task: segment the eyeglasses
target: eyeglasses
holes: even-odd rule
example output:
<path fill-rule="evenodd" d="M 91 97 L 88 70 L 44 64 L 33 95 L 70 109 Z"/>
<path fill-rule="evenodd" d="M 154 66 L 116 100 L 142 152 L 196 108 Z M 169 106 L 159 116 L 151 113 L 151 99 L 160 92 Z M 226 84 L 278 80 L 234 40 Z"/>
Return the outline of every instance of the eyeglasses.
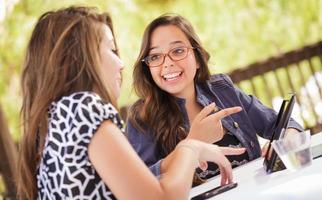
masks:
<path fill-rule="evenodd" d="M 147 56 L 143 59 L 142 58 L 142 62 L 144 62 L 150 67 L 155 67 L 159 66 L 163 64 L 165 60 L 166 55 L 167 56 L 173 61 L 179 61 L 187 57 L 189 50 L 190 49 L 194 49 L 194 47 L 187 47 L 183 46 L 181 47 L 177 47 L 170 50 L 169 51 L 169 52 L 165 54 L 161 53 L 154 53 Z"/>

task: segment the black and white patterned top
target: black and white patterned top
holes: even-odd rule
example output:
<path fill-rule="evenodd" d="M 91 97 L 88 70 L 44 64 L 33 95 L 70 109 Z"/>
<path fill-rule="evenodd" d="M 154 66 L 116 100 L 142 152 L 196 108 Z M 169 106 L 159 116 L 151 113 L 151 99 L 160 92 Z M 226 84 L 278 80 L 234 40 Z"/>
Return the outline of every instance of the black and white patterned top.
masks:
<path fill-rule="evenodd" d="M 38 199 L 115 199 L 115 198 L 96 172 L 91 163 L 88 156 L 88 146 L 94 134 L 104 120 L 110 120 L 120 128 L 124 133 L 123 126 L 123 122 L 120 118 L 116 109 L 109 103 L 104 103 L 99 96 L 92 92 L 78 92 L 69 96 L 65 96 L 58 101 L 51 104 L 49 111 L 49 118 L 48 131 L 41 161 L 37 173 Z"/>

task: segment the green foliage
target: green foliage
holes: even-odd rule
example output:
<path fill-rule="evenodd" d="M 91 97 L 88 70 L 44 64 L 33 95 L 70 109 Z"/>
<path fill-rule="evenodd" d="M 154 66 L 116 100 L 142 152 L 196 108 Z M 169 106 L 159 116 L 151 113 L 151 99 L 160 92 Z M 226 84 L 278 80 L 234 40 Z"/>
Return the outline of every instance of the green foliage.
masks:
<path fill-rule="evenodd" d="M 322 39 L 322 17 L 321 12 L 322 0 L 273 0 L 269 1 L 255 0 L 218 0 L 214 1 L 204 0 L 165 0 L 153 0 L 98 0 L 94 1 L 78 0 L 53 1 L 43 0 L 21 0 L 8 12 L 4 21 L 0 23 L 0 101 L 9 120 L 10 129 L 16 139 L 19 139 L 19 111 L 21 102 L 20 91 L 20 77 L 25 50 L 30 34 L 37 19 L 43 12 L 74 4 L 96 6 L 102 11 L 109 11 L 113 18 L 116 31 L 116 38 L 120 48 L 121 56 L 125 63 L 123 91 L 120 100 L 120 105 L 128 104 L 134 101 L 136 97 L 131 90 L 132 74 L 132 66 L 139 52 L 141 38 L 144 28 L 151 20 L 164 13 L 169 12 L 179 13 L 189 19 L 198 33 L 203 43 L 212 56 L 210 61 L 212 73 L 227 72 L 255 61 L 312 43 Z"/>

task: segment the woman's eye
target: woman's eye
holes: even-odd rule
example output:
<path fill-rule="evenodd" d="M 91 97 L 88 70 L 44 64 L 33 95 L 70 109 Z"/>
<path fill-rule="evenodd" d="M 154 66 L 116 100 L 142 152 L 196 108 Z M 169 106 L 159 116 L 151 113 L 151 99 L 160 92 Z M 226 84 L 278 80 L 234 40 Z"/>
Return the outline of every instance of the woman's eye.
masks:
<path fill-rule="evenodd" d="M 172 54 L 183 54 L 185 52 L 185 48 L 183 48 L 179 47 L 181 48 L 176 48 L 171 51 Z"/>
<path fill-rule="evenodd" d="M 159 59 L 160 57 L 160 55 L 158 54 L 153 54 L 155 55 L 150 55 L 149 58 L 151 61 L 154 61 Z"/>

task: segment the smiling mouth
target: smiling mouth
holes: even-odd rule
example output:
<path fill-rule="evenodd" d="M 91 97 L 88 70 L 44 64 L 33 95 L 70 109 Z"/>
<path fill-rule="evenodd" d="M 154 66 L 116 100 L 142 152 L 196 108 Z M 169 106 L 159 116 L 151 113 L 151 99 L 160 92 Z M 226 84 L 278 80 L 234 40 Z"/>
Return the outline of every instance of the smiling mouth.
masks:
<path fill-rule="evenodd" d="M 183 72 L 177 72 L 175 73 L 167 74 L 162 76 L 163 80 L 168 81 L 172 81 L 177 79 L 182 76 Z"/>

